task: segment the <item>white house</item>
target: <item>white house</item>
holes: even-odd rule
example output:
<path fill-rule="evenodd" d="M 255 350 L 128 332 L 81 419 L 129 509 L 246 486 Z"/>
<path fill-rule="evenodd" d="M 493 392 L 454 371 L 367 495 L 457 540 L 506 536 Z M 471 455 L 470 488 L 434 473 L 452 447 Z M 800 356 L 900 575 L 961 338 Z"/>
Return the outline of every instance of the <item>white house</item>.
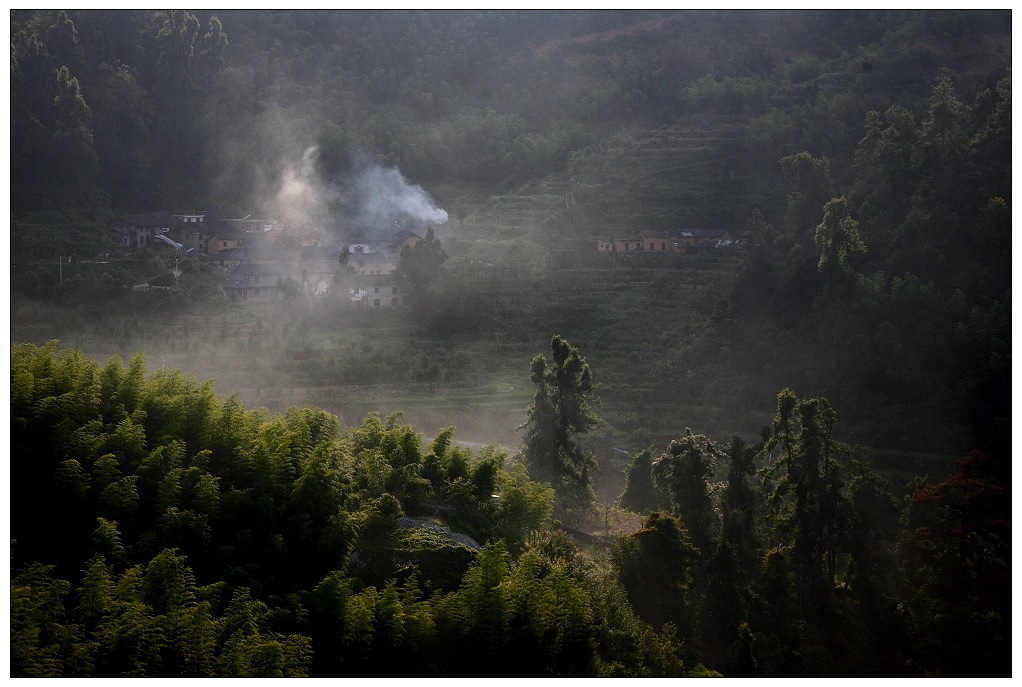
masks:
<path fill-rule="evenodd" d="M 405 302 L 405 296 L 400 275 L 392 274 L 368 275 L 361 275 L 355 278 L 352 286 L 349 290 L 349 297 L 352 302 L 366 309 L 397 307 L 403 306 Z"/>

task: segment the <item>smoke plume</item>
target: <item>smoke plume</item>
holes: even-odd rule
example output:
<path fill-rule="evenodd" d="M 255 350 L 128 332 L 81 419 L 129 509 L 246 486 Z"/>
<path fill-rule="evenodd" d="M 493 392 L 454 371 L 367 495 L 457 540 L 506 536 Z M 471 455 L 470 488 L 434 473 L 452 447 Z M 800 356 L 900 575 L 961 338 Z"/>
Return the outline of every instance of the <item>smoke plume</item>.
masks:
<path fill-rule="evenodd" d="M 333 209 L 338 199 L 338 190 L 331 185 L 324 183 L 316 167 L 319 148 L 312 146 L 305 149 L 299 160 L 287 164 L 280 174 L 278 186 L 267 207 L 272 215 L 288 222 L 303 225 L 320 225 L 327 222 L 334 213 Z"/>
<path fill-rule="evenodd" d="M 386 168 L 361 153 L 353 155 L 352 167 L 332 181 L 324 180 L 317 166 L 318 148 L 313 146 L 306 148 L 299 159 L 285 165 L 279 174 L 276 187 L 265 207 L 270 214 L 287 222 L 309 226 L 333 226 L 338 222 L 356 225 L 364 231 L 397 225 L 410 228 L 447 223 L 448 215 L 421 186 L 409 183 L 397 168 Z"/>
<path fill-rule="evenodd" d="M 387 168 L 360 156 L 356 161 L 349 187 L 355 220 L 370 226 L 389 226 L 395 223 L 403 224 L 408 223 L 418 225 L 447 223 L 448 213 L 437 205 L 430 195 L 418 185 L 410 184 L 396 168 Z"/>

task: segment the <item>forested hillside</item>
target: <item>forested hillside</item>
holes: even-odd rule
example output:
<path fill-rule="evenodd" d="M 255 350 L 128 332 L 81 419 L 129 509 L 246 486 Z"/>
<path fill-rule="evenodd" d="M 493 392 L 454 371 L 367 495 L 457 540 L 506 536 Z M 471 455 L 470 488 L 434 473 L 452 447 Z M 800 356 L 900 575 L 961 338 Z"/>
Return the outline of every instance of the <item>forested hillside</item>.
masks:
<path fill-rule="evenodd" d="M 589 537 L 582 549 L 550 517 L 583 519 L 593 499 L 586 467 L 594 460 L 577 440 L 600 423 L 591 406 L 593 372 L 570 344 L 555 336 L 549 368 L 541 354 L 530 365 L 537 388 L 524 453 L 530 472 L 502 451 L 458 448 L 452 426 L 427 442 L 398 416 L 369 416 L 357 427 L 342 429 L 334 415 L 307 406 L 276 414 L 246 408 L 177 371 L 147 371 L 143 356 L 99 363 L 74 352 L 24 344 L 12 349 L 12 517 L 11 666 L 12 676 L 551 676 L 812 675 L 1003 675 L 1010 672 L 1010 498 L 979 451 L 957 461 L 946 480 L 918 484 L 904 501 L 834 436 L 836 416 L 827 400 L 780 392 L 772 428 L 755 447 L 734 436 L 726 448 L 689 429 L 657 457 L 652 446 L 630 462 L 621 505 L 645 515 L 641 527 L 618 536 Z"/>
<path fill-rule="evenodd" d="M 1010 675 L 1011 219 L 1011 11 L 175 11 L 12 10 L 11 28 L 12 675 L 770 675 Z M 222 218 L 262 217 L 316 238 L 293 252 L 338 267 L 325 294 L 288 285 L 280 303 L 231 303 L 224 288 L 228 267 L 162 243 L 130 248 L 114 241 L 106 223 L 129 214 L 186 211 Z M 394 262 L 406 305 L 377 311 L 354 307 L 348 238 L 396 225 L 426 238 Z M 596 241 L 683 230 L 728 231 L 728 248 L 598 252 Z M 383 200 L 398 208 L 381 226 Z"/>

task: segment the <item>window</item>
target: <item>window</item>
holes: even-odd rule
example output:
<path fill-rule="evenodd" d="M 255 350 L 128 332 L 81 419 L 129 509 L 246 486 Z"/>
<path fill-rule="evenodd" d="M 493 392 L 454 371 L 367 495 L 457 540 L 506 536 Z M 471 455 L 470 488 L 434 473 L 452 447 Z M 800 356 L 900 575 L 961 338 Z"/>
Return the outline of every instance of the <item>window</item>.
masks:
<path fill-rule="evenodd" d="M 399 305 L 399 300 L 396 298 L 392 298 L 391 303 L 391 305 L 395 307 Z"/>
<path fill-rule="evenodd" d="M 380 307 L 380 299 L 374 299 L 374 307 Z"/>
<path fill-rule="evenodd" d="M 227 241 L 223 241 L 222 244 L 223 244 L 222 246 L 223 248 L 227 248 Z"/>
<path fill-rule="evenodd" d="M 261 295 L 261 289 L 259 288 L 255 288 L 254 291 L 254 296 L 257 297 Z"/>
<path fill-rule="evenodd" d="M 374 287 L 374 293 L 379 293 L 380 289 L 379 287 Z"/>
<path fill-rule="evenodd" d="M 392 288 L 392 293 L 396 295 L 398 292 L 398 290 L 396 286 L 395 286 L 393 287 Z"/>
<path fill-rule="evenodd" d="M 661 246 L 661 250 L 664 251 L 666 250 L 666 242 L 662 242 Z"/>

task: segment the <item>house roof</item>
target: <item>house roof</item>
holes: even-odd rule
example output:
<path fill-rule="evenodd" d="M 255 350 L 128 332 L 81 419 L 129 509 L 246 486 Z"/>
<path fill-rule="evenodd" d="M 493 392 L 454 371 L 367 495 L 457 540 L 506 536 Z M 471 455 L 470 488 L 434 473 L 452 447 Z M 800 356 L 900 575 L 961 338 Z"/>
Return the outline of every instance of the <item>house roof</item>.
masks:
<path fill-rule="evenodd" d="M 209 234 L 214 238 L 221 240 L 239 240 L 245 238 L 246 233 L 226 221 L 217 219 L 209 219 L 202 223 L 203 227 L 202 231 Z"/>
<path fill-rule="evenodd" d="M 401 229 L 394 234 L 393 241 L 402 244 L 411 239 L 422 240 L 424 238 L 407 229 Z"/>
<path fill-rule="evenodd" d="M 717 229 L 685 229 L 677 233 L 681 236 L 688 236 L 696 238 L 714 238 L 723 236 L 729 233 L 727 230 Z"/>
<path fill-rule="evenodd" d="M 284 262 L 262 263 L 243 263 L 237 266 L 225 276 L 222 283 L 228 287 L 237 287 L 249 285 L 248 277 L 253 276 L 265 277 L 270 279 L 263 284 L 269 286 L 277 279 L 289 278 L 301 281 L 304 269 L 307 278 L 311 279 L 336 272 L 337 264 L 324 261 L 314 262 Z"/>
<path fill-rule="evenodd" d="M 294 275 L 300 276 L 303 270 L 309 275 L 335 272 L 339 267 L 338 263 L 327 261 L 309 261 L 305 262 L 281 262 L 259 263 L 246 263 L 239 265 L 232 273 L 239 276 L 246 275 L 276 275 L 281 276 Z"/>
<path fill-rule="evenodd" d="M 636 234 L 625 236 L 613 236 L 608 239 L 599 238 L 598 241 L 614 242 L 623 241 L 627 242 L 636 241 L 641 242 L 650 238 L 672 240 L 683 238 L 708 239 L 715 238 L 720 238 L 731 235 L 728 230 L 720 229 L 683 229 L 674 231 L 654 230 L 641 230 Z"/>
<path fill-rule="evenodd" d="M 341 231 L 341 235 L 346 243 L 363 243 L 386 246 L 400 246 L 410 239 L 422 240 L 421 236 L 407 229 L 393 226 L 387 227 L 363 227 Z"/>
<path fill-rule="evenodd" d="M 383 286 L 394 286 L 403 287 L 403 280 L 400 274 L 392 273 L 390 274 L 368 275 L 354 275 L 350 278 L 350 282 L 357 288 L 361 288 Z"/>
<path fill-rule="evenodd" d="M 386 252 L 375 252 L 371 253 L 350 253 L 348 256 L 348 265 L 362 265 L 367 264 L 371 265 L 386 264 L 391 264 L 395 263 L 395 257 Z"/>
<path fill-rule="evenodd" d="M 199 259 L 202 262 L 210 261 L 215 262 L 223 260 L 244 260 L 247 256 L 247 249 L 238 247 L 240 248 L 235 248 L 223 249 L 211 256 L 206 254 L 201 254 Z"/>
<path fill-rule="evenodd" d="M 251 228 L 258 227 L 261 234 L 263 227 L 276 227 L 281 225 L 277 220 L 253 218 L 250 217 L 246 218 L 225 218 L 221 221 L 227 222 L 236 227 L 251 234 Z"/>

